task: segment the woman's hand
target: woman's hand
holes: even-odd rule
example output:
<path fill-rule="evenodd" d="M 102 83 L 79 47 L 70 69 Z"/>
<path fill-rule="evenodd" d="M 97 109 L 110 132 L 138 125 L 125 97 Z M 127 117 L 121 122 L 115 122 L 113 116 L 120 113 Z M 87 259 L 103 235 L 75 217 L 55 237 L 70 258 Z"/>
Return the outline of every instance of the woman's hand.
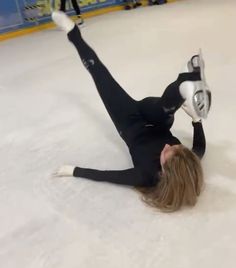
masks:
<path fill-rule="evenodd" d="M 191 110 L 191 107 L 187 104 L 186 100 L 181 107 L 186 113 L 187 114 L 191 117 L 193 122 L 197 122 L 201 121 L 201 119 L 196 113 L 192 108 Z"/>
<path fill-rule="evenodd" d="M 73 176 L 73 174 L 75 167 L 70 165 L 64 165 L 62 166 L 61 166 L 58 170 L 53 173 L 53 176 L 58 177 L 62 177 Z"/>

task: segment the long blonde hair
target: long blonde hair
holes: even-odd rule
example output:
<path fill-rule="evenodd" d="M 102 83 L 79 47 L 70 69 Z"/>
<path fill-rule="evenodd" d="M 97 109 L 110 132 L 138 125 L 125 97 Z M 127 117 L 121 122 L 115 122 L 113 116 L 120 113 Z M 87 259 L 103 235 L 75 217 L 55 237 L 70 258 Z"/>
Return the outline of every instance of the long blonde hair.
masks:
<path fill-rule="evenodd" d="M 203 184 L 203 172 L 199 158 L 191 151 L 187 148 L 182 145 L 180 145 L 178 149 L 175 150 L 175 154 L 168 160 L 167 160 L 163 166 L 163 171 L 159 176 L 159 182 L 155 187 L 151 188 L 137 188 L 143 194 L 142 197 L 143 201 L 149 205 L 158 208 L 162 211 L 167 212 L 173 212 L 179 210 L 183 206 L 193 206 L 197 203 L 197 198 L 200 194 Z"/>

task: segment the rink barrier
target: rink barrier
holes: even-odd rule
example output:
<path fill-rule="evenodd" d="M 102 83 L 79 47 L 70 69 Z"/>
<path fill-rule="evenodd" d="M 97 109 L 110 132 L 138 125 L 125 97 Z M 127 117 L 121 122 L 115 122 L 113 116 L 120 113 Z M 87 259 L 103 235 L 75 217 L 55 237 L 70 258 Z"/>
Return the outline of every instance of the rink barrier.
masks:
<path fill-rule="evenodd" d="M 0 27 L 0 41 L 3 41 L 8 39 L 17 37 L 32 33 L 43 30 L 48 29 L 54 28 L 55 24 L 50 21 L 49 15 L 48 18 L 49 22 L 40 22 L 37 17 L 39 13 L 39 9 L 43 7 L 43 6 L 42 2 L 41 4 L 27 4 L 24 6 L 22 14 L 21 13 L 23 23 L 21 24 L 24 26 L 19 26 L 19 29 L 15 29 L 11 31 L 6 32 L 2 32 Z M 119 1 L 120 5 L 114 5 L 103 8 L 96 8 L 93 10 L 86 12 L 83 13 L 83 8 L 81 8 L 83 16 L 83 18 L 87 18 L 105 14 L 108 13 L 117 11 L 124 10 L 124 5 L 120 4 L 124 2 L 120 0 Z M 149 1 L 145 0 L 141 0 L 143 6 L 147 6 Z M 178 0 L 167 0 L 168 3 L 174 2 Z M 74 14 L 70 9 L 68 12 L 69 15 Z M 36 12 L 31 14 L 30 13 L 30 12 Z M 89 0 L 87 0 L 88 3 Z M 29 24 L 28 26 L 26 25 Z"/>

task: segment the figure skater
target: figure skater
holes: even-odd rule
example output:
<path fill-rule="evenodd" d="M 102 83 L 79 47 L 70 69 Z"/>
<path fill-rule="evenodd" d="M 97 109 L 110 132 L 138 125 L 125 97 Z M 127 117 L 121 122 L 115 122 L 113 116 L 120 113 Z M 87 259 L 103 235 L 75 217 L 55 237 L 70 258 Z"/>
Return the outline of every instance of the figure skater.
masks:
<path fill-rule="evenodd" d="M 84 23 L 83 18 L 82 19 L 80 8 L 77 2 L 77 0 L 72 0 L 72 4 L 77 16 L 77 19 L 76 24 L 81 25 Z M 60 10 L 64 12 L 65 12 L 66 8 L 66 0 L 61 0 Z"/>
<path fill-rule="evenodd" d="M 136 8 L 141 6 L 142 4 L 142 3 L 138 1 L 140 0 L 124 0 L 124 6 L 125 10 L 135 9 Z"/>
<path fill-rule="evenodd" d="M 136 101 L 127 94 L 115 80 L 90 46 L 83 40 L 80 30 L 68 16 L 62 12 L 58 11 L 52 13 L 52 18 L 59 27 L 66 32 L 69 40 L 75 47 L 85 67 L 92 76 L 98 92 L 119 134 L 127 145 L 133 162 L 133 167 L 125 170 L 100 170 L 71 166 L 63 166 L 59 168 L 55 175 L 81 177 L 101 182 L 102 181 L 125 185 L 134 186 L 142 193 L 143 199 L 146 203 L 161 210 L 170 212 L 178 210 L 183 206 L 194 206 L 201 191 L 203 183 L 203 173 L 200 161 L 205 152 L 205 138 L 201 120 L 204 116 L 203 111 L 208 113 L 211 102 L 211 94 L 209 90 L 197 89 L 196 84 L 202 85 L 203 61 L 200 55 L 195 55 L 188 63 L 185 71 L 179 74 L 177 79 L 167 87 L 161 97 L 148 97 L 140 101 Z M 182 145 L 178 139 L 172 135 L 170 129 L 174 121 L 174 113 L 182 106 L 192 119 L 193 131 L 193 145 L 191 150 Z"/>

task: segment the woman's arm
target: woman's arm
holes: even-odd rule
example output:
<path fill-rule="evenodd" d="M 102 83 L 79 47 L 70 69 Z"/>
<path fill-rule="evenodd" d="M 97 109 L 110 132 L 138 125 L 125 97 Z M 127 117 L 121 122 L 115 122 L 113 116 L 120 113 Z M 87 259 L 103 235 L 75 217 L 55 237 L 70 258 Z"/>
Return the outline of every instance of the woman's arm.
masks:
<path fill-rule="evenodd" d="M 182 105 L 183 110 L 192 118 L 193 132 L 194 130 L 193 137 L 193 142 L 192 151 L 200 158 L 202 158 L 205 152 L 206 146 L 206 142 L 203 128 L 202 124 L 201 119 L 196 113 L 196 112 L 189 107 L 186 102 Z"/>
<path fill-rule="evenodd" d="M 103 182 L 107 182 L 124 185 L 135 186 L 147 186 L 147 177 L 146 179 L 139 170 L 138 168 L 132 168 L 124 170 L 99 170 L 95 169 L 85 168 L 70 166 L 63 166 L 54 174 L 57 176 L 71 176 L 85 178 L 96 181 Z"/>
<path fill-rule="evenodd" d="M 197 154 L 199 158 L 202 158 L 205 152 L 206 147 L 206 143 L 205 136 L 201 120 L 197 122 L 192 122 L 193 128 L 193 144 L 192 151 Z"/>

